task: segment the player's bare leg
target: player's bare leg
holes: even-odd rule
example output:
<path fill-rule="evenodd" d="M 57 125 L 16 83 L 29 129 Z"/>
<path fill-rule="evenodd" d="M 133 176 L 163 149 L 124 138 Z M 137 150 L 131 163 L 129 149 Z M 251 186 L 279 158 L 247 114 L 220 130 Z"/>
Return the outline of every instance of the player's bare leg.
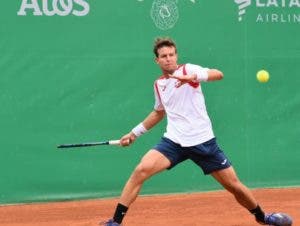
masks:
<path fill-rule="evenodd" d="M 249 210 L 251 210 L 257 207 L 257 202 L 252 193 L 245 185 L 241 183 L 236 174 L 235 171 L 232 166 L 231 167 L 221 170 L 216 171 L 210 174 L 224 187 L 224 188 L 234 195 L 235 199 L 244 207 Z"/>
<path fill-rule="evenodd" d="M 118 204 L 115 211 L 113 219 L 111 219 L 104 225 L 115 226 L 120 225 L 130 205 L 134 202 L 138 195 L 140 191 L 145 180 L 158 173 L 168 168 L 172 164 L 164 155 L 157 151 L 152 149 L 145 154 L 141 161 L 136 167 L 124 187 Z"/>
<path fill-rule="evenodd" d="M 221 184 L 222 184 L 224 188 L 233 194 L 235 198 L 241 205 L 247 209 L 253 214 L 254 214 L 257 222 L 264 225 L 267 224 L 269 225 L 288 226 L 292 225 L 292 218 L 286 214 L 282 213 L 265 214 L 261 209 L 253 195 L 251 191 L 243 184 L 239 180 L 232 166 L 229 168 L 213 172 L 211 175 Z"/>
<path fill-rule="evenodd" d="M 164 155 L 159 152 L 155 150 L 150 150 L 149 152 L 145 154 L 141 161 L 137 166 L 131 175 L 124 188 L 121 195 L 120 199 L 120 203 L 128 207 L 132 203 L 133 203 L 138 195 L 144 181 L 146 180 L 155 174 L 160 172 L 166 169 L 170 166 L 170 162 Z"/>

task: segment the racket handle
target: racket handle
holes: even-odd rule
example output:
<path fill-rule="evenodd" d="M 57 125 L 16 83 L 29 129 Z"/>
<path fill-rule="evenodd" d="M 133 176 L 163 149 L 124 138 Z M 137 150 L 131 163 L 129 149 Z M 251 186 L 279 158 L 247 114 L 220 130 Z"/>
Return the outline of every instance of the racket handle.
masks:
<path fill-rule="evenodd" d="M 109 145 L 120 145 L 120 140 L 110 140 L 109 143 Z"/>

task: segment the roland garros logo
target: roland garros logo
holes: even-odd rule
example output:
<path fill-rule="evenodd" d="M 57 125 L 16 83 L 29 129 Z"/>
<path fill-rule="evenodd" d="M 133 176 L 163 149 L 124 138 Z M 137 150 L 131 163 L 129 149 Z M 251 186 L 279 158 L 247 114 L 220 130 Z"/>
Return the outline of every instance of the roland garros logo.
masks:
<path fill-rule="evenodd" d="M 173 28 L 176 24 L 179 18 L 179 14 L 178 5 L 177 7 L 178 0 L 153 0 L 152 5 L 150 12 L 150 15 L 156 27 L 162 30 L 167 30 Z M 195 0 L 190 0 L 188 1 L 194 3 L 197 1 Z M 136 0 L 139 2 L 143 2 L 145 0 Z"/>
<path fill-rule="evenodd" d="M 90 7 L 87 1 L 88 0 L 43 0 L 39 5 L 38 0 L 22 0 L 22 2 L 19 10 L 16 15 L 22 16 L 26 16 L 27 14 L 31 14 L 35 16 L 55 16 L 53 15 L 64 16 L 72 15 L 79 16 L 85 16 L 89 13 Z"/>

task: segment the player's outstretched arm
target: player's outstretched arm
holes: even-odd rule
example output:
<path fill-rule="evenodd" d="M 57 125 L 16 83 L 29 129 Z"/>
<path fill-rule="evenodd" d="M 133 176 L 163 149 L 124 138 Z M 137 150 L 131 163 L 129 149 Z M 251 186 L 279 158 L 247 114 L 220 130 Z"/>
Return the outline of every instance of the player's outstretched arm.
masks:
<path fill-rule="evenodd" d="M 133 143 L 136 139 L 136 138 L 149 130 L 157 124 L 163 119 L 165 115 L 165 111 L 163 110 L 159 111 L 153 110 L 143 121 L 142 123 L 141 123 L 137 126 L 131 131 L 127 134 L 124 135 L 120 140 L 120 145 L 123 146 L 128 146 Z"/>
<path fill-rule="evenodd" d="M 178 80 L 179 81 L 175 84 L 177 88 L 181 86 L 186 83 L 190 82 L 205 81 L 212 81 L 221 80 L 223 77 L 223 73 L 220 71 L 216 69 L 210 69 L 204 74 L 197 76 L 196 74 L 180 75 L 169 75 L 170 78 L 174 78 Z"/>

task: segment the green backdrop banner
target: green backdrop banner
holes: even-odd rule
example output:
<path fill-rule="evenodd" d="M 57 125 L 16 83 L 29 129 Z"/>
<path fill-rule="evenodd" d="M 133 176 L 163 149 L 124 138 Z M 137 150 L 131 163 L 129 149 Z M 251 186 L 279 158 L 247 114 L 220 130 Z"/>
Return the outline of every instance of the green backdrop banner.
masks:
<path fill-rule="evenodd" d="M 165 121 L 143 136 L 132 147 L 124 148 L 107 146 L 61 151 L 55 148 L 58 144 L 113 139 L 118 139 L 143 119 L 153 108 L 153 82 L 161 73 L 153 58 L 152 45 L 156 36 L 170 36 L 177 41 L 180 64 L 188 62 L 219 69 L 225 73 L 224 81 L 203 84 L 207 105 L 219 143 L 230 158 L 243 182 L 252 187 L 296 186 L 300 184 L 299 173 L 300 125 L 299 121 L 300 109 L 299 77 L 300 65 L 300 2 L 295 0 L 277 1 L 260 0 L 210 1 L 190 0 L 129 0 L 125 1 L 97 0 L 17 0 L 1 2 L 0 27 L 0 104 L 1 151 L 0 156 L 0 204 L 118 196 L 125 182 L 143 154 L 157 142 L 164 132 Z M 202 172 L 189 161 L 172 170 L 163 173 L 145 182 L 142 194 L 186 192 L 220 189 L 219 185 L 209 177 L 202 176 Z M 270 73 L 270 82 L 262 84 L 256 80 L 256 72 L 263 68 Z"/>

